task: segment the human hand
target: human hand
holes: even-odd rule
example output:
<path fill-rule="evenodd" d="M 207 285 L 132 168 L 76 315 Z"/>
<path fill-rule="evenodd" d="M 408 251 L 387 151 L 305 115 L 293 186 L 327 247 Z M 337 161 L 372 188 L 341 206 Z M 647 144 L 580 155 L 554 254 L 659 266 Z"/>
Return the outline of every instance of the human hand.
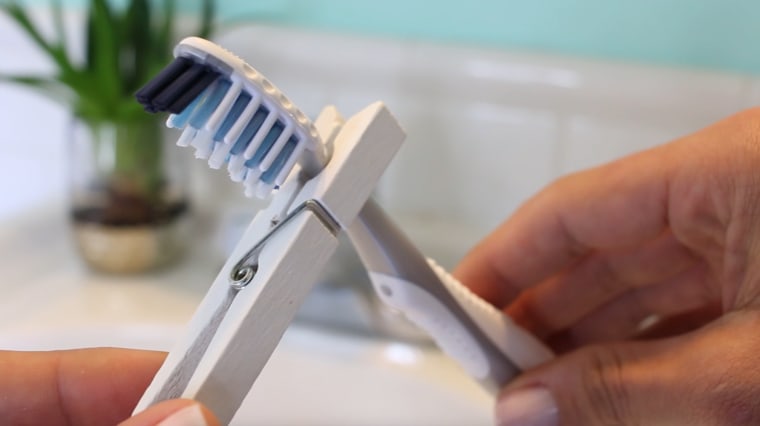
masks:
<path fill-rule="evenodd" d="M 105 348 L 64 351 L 34 352 L 0 351 L 0 425 L 96 425 L 145 426 L 151 425 L 180 426 L 210 426 L 218 424 L 212 414 L 196 402 L 189 400 L 173 400 L 160 403 L 133 417 L 129 418 L 140 397 L 163 361 L 165 354 L 160 352 Z"/>
<path fill-rule="evenodd" d="M 477 293 L 498 306 L 561 354 L 557 359 L 517 378 L 505 388 L 495 408 L 499 425 L 728 424 L 760 424 L 760 367 L 760 179 L 760 109 L 745 111 L 687 137 L 560 180 L 541 191 L 468 254 L 454 273 Z"/>

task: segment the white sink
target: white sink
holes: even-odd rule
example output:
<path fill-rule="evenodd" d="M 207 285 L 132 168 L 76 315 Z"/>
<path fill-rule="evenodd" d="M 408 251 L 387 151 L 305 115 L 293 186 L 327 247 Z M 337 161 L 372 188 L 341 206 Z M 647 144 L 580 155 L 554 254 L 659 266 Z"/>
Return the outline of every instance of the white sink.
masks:
<path fill-rule="evenodd" d="M 256 425 L 385 425 L 490 425 L 492 398 L 460 370 L 452 361 L 433 349 L 370 339 L 293 326 L 288 331 L 247 397 L 232 424 L 241 426 Z M 176 327 L 131 326 L 122 328 L 106 327 L 91 327 L 18 333 L 4 333 L 0 338 L 0 347 L 5 349 L 38 350 L 101 346 L 112 346 L 168 350 L 180 330 Z"/>

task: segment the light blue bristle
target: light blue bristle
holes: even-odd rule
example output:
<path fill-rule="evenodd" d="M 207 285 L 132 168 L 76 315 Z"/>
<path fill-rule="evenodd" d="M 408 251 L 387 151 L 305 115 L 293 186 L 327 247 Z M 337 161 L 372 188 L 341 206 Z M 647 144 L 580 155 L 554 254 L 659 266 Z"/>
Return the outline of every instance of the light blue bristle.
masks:
<path fill-rule="evenodd" d="M 231 154 L 236 155 L 241 155 L 245 150 L 252 139 L 261 126 L 268 115 L 269 111 L 266 107 L 260 106 L 244 129 L 240 136 L 239 136 L 231 150 Z"/>
<path fill-rule="evenodd" d="M 245 166 L 249 168 L 257 167 L 269 151 L 284 130 L 284 125 L 278 119 L 264 138 L 261 144 L 256 151 L 252 158 L 245 162 Z"/>
<path fill-rule="evenodd" d="M 252 98 L 247 92 L 241 92 L 237 99 L 236 99 L 221 125 L 214 136 L 214 140 L 218 142 L 222 141 L 227 133 L 232 127 L 240 116 Z"/>
<path fill-rule="evenodd" d="M 213 113 L 218 106 L 231 85 L 229 80 L 220 79 L 210 88 L 211 92 L 207 96 L 192 115 L 189 121 L 189 125 L 197 129 L 201 129 Z"/>
<path fill-rule="evenodd" d="M 298 140 L 296 136 L 291 136 L 268 170 L 263 173 L 261 177 L 262 181 L 268 184 L 273 184 L 275 180 L 295 150 L 298 144 Z"/>
<path fill-rule="evenodd" d="M 209 89 L 206 89 L 198 96 L 181 112 L 173 116 L 170 123 L 173 128 L 181 129 L 186 126 L 193 112 L 207 93 Z"/>

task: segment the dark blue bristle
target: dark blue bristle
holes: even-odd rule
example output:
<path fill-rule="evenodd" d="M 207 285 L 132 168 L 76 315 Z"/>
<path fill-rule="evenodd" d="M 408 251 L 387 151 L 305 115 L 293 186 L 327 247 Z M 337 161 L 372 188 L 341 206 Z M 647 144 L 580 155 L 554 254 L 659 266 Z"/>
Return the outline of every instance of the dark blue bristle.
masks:
<path fill-rule="evenodd" d="M 193 102 L 209 86 L 219 77 L 219 74 L 207 68 L 199 79 L 190 86 L 185 92 L 180 94 L 167 108 L 168 111 L 173 114 L 179 114 Z"/>
<path fill-rule="evenodd" d="M 245 166 L 250 168 L 257 167 L 282 133 L 285 126 L 280 120 L 277 120 L 265 137 L 252 158 L 245 162 Z"/>
<path fill-rule="evenodd" d="M 248 145 L 263 123 L 266 118 L 269 114 L 269 110 L 264 106 L 262 105 L 257 110 L 236 141 L 230 152 L 234 155 L 240 155 L 244 152 Z"/>
<path fill-rule="evenodd" d="M 179 99 L 184 93 L 193 88 L 194 85 L 203 78 L 207 67 L 202 64 L 193 64 L 192 66 L 165 87 L 152 101 L 152 106 L 159 111 L 168 111 L 170 105 Z"/>
<path fill-rule="evenodd" d="M 291 136 L 270 167 L 262 174 L 261 179 L 264 182 L 268 184 L 273 184 L 275 180 L 297 147 L 298 139 L 296 136 Z"/>
<path fill-rule="evenodd" d="M 155 77 L 136 93 L 137 100 L 150 112 L 161 112 L 168 111 L 175 114 L 182 112 L 196 98 L 222 74 L 214 69 L 209 65 L 195 62 L 192 58 L 178 57 Z"/>
<path fill-rule="evenodd" d="M 178 57 L 166 67 L 155 77 L 145 84 L 135 95 L 139 103 L 148 108 L 152 106 L 153 99 L 168 85 L 172 82 L 180 75 L 190 68 L 194 61 L 188 58 L 182 57 Z"/>

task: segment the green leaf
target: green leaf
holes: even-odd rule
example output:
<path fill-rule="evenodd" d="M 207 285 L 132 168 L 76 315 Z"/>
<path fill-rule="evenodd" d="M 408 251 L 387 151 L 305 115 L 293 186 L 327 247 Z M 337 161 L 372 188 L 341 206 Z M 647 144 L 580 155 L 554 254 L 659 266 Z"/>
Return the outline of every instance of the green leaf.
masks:
<path fill-rule="evenodd" d="M 91 0 L 88 21 L 87 48 L 87 68 L 100 90 L 100 96 L 103 101 L 103 108 L 111 112 L 113 111 L 112 100 L 119 99 L 122 93 L 120 80 L 119 57 L 120 53 L 119 44 L 119 29 L 113 17 L 107 0 Z"/>
<path fill-rule="evenodd" d="M 49 43 L 42 35 L 38 29 L 32 22 L 25 10 L 15 1 L 12 0 L 0 5 L 0 10 L 6 13 L 35 43 L 38 47 L 48 54 L 55 63 L 63 70 L 69 70 L 73 68 L 66 54 L 65 50 L 62 46 Z"/>
<path fill-rule="evenodd" d="M 202 38 L 209 38 L 213 30 L 214 19 L 215 13 L 215 4 L 214 0 L 203 0 L 201 15 L 201 26 L 198 32 L 198 36 Z"/>
<path fill-rule="evenodd" d="M 26 86 L 47 98 L 66 105 L 72 101 L 72 92 L 65 90 L 64 85 L 56 79 L 51 77 L 33 76 L 21 76 L 0 74 L 0 82 L 7 82 Z"/>
<path fill-rule="evenodd" d="M 151 11 L 147 0 L 132 0 L 128 7 L 123 21 L 122 38 L 123 57 L 128 59 L 121 66 L 124 82 L 124 95 L 131 96 L 148 78 L 150 60 L 151 38 Z"/>
<path fill-rule="evenodd" d="M 59 49 L 63 52 L 64 56 L 68 57 L 66 45 L 66 31 L 65 26 L 63 20 L 63 13 L 62 9 L 61 0 L 51 0 L 51 8 L 53 16 L 53 23 L 58 41 L 57 45 Z"/>
<path fill-rule="evenodd" d="M 138 102 L 134 102 L 132 98 L 126 98 L 124 101 L 119 103 L 117 110 L 117 115 L 122 122 L 147 120 L 150 119 L 156 119 L 156 116 L 145 111 L 143 107 Z"/>
<path fill-rule="evenodd" d="M 124 0 L 120 2 L 105 0 L 88 0 L 86 28 L 86 57 L 83 66 L 76 65 L 69 57 L 70 46 L 66 44 L 66 29 L 63 16 L 65 0 L 49 0 L 54 33 L 49 38 L 32 19 L 24 3 L 18 0 L 0 0 L 0 14 L 7 14 L 39 48 L 49 56 L 58 68 L 51 77 L 23 76 L 0 76 L 0 82 L 9 82 L 24 85 L 59 101 L 68 100 L 76 114 L 100 120 L 107 119 L 131 119 L 145 115 L 133 97 L 135 91 L 170 61 L 174 40 L 176 21 L 179 17 L 175 0 Z M 214 26 L 215 0 L 202 0 L 197 36 L 209 37 Z"/>
<path fill-rule="evenodd" d="M 36 44 L 42 49 L 48 52 L 51 52 L 51 47 L 34 25 L 25 10 L 14 1 L 10 1 L 6 4 L 0 5 L 0 8 L 19 25 Z"/>
<path fill-rule="evenodd" d="M 40 89 L 45 89 L 52 85 L 59 84 L 56 80 L 50 77 L 19 76 L 11 75 L 0 75 L 0 82 L 10 82 L 14 83 L 28 86 Z"/>
<path fill-rule="evenodd" d="M 160 65 L 159 69 L 163 68 L 164 64 L 171 56 L 171 51 L 173 42 L 174 20 L 176 17 L 175 0 L 164 0 L 163 4 L 162 21 L 160 26 L 157 30 L 156 40 L 154 44 L 153 59 L 155 65 Z M 152 73 L 156 71 L 155 68 L 150 71 Z"/>
<path fill-rule="evenodd" d="M 81 71 L 65 72 L 60 73 L 57 77 L 57 80 L 63 85 L 67 87 L 77 94 L 81 98 L 91 98 L 100 99 L 102 95 L 97 85 L 97 81 L 93 79 L 90 72 L 86 70 L 79 70 Z"/>

